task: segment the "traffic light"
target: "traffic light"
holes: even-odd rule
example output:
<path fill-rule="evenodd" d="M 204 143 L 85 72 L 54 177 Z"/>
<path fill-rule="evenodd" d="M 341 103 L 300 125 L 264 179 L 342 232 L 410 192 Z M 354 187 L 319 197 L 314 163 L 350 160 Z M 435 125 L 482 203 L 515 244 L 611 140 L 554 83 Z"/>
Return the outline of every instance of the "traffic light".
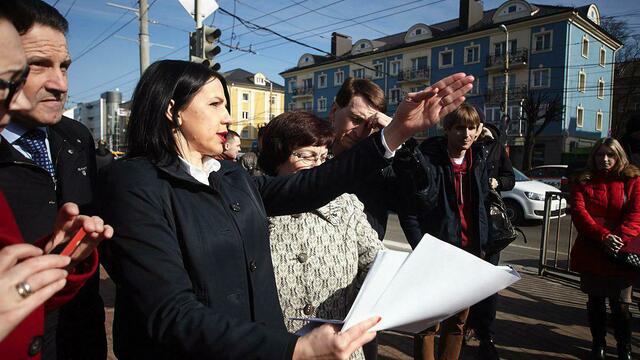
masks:
<path fill-rule="evenodd" d="M 216 71 L 220 69 L 220 64 L 215 62 L 214 61 L 215 56 L 221 52 L 221 48 L 216 44 L 221 34 L 221 30 L 217 28 L 204 25 L 202 27 L 197 29 L 189 35 L 189 42 L 190 46 L 189 49 L 190 61 L 204 64 Z"/>

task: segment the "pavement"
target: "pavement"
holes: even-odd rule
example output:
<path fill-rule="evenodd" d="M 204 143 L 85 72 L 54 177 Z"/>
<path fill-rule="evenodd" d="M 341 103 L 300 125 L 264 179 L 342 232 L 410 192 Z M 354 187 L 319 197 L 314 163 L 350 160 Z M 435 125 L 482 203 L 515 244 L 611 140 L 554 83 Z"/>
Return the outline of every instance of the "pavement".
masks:
<path fill-rule="evenodd" d="M 509 264 L 521 274 L 522 279 L 510 287 L 500 292 L 497 317 L 495 342 L 501 359 L 536 360 L 567 359 L 585 359 L 591 346 L 591 340 L 586 315 L 586 296 L 579 290 L 577 282 L 548 276 L 539 277 L 533 261 L 512 261 L 506 260 L 505 264 Z M 413 359 L 413 334 L 385 331 L 378 334 L 379 352 L 379 359 Z M 106 323 L 109 347 L 109 359 L 116 359 L 112 352 L 111 324 L 113 317 L 113 310 L 115 287 L 104 271 L 101 270 L 101 292 L 104 300 L 107 319 Z M 634 329 L 632 342 L 634 358 L 640 359 L 640 325 L 638 309 L 634 304 L 632 311 L 634 318 Z M 477 340 L 471 339 L 464 348 L 461 356 L 462 360 L 477 359 Z M 615 358 L 615 341 L 610 326 L 607 337 L 608 351 L 608 358 Z M 408 244 L 397 241 L 385 241 L 386 247 L 398 250 L 408 250 Z M 640 302 L 640 298 L 635 294 L 634 303 Z"/>

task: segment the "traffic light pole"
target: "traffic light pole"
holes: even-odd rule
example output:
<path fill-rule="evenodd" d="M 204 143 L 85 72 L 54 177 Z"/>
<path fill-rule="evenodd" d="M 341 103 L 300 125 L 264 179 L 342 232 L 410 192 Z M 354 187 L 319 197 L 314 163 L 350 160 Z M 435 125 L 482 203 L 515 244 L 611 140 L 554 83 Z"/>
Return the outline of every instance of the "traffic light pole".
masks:
<path fill-rule="evenodd" d="M 148 9 L 147 0 L 139 0 L 139 27 L 140 31 L 139 36 L 140 66 L 140 71 L 141 75 L 146 69 L 149 65 L 150 59 L 150 53 L 149 49 L 150 45 L 149 41 L 148 18 Z"/>
<path fill-rule="evenodd" d="M 196 29 L 201 28 L 203 24 L 202 23 L 202 17 L 200 16 L 201 6 L 201 0 L 195 0 L 194 5 L 194 19 L 196 23 Z"/>

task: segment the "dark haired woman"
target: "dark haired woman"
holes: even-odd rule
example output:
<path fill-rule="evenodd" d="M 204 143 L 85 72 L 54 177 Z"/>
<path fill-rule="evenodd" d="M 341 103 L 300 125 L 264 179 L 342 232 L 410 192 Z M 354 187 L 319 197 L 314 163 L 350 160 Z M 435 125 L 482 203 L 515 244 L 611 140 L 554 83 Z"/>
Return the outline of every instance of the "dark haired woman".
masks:
<path fill-rule="evenodd" d="M 343 194 L 322 207 L 305 213 L 269 217 L 270 247 L 279 299 L 288 332 L 298 332 L 306 323 L 291 318 L 315 317 L 327 319 L 345 319 L 371 264 L 379 250 L 383 249 L 376 232 L 368 222 L 363 205 L 354 194 Z M 334 135 L 331 125 L 308 112 L 290 112 L 279 115 L 263 128 L 262 149 L 259 159 L 260 165 L 269 176 L 286 176 L 321 165 L 327 159 L 328 147 L 332 142 Z M 358 350 L 350 359 L 365 359 L 362 350 Z"/>
<path fill-rule="evenodd" d="M 581 290 L 588 295 L 587 309 L 589 324 L 593 340 L 591 359 L 604 359 L 606 350 L 606 308 L 605 299 L 608 298 L 612 314 L 619 359 L 631 359 L 631 314 L 629 310 L 632 292 L 632 283 L 638 273 L 614 261 L 607 253 L 616 253 L 632 239 L 640 234 L 640 169 L 630 164 L 624 151 L 617 139 L 605 138 L 597 141 L 588 159 L 586 170 L 576 176 L 572 189 L 572 220 L 579 234 L 571 251 L 571 268 L 581 274 Z"/>
<path fill-rule="evenodd" d="M 106 249 L 106 265 L 117 286 L 114 327 L 114 350 L 119 359 L 261 359 L 345 358 L 376 335 L 367 331 L 379 320 L 376 316 L 341 334 L 326 324 L 299 338 L 286 332 L 279 306 L 269 248 L 267 216 L 306 212 L 320 207 L 352 187 L 362 177 L 385 166 L 388 162 L 383 155 L 394 150 L 412 134 L 436 123 L 438 118 L 458 105 L 472 86 L 473 77 L 457 74 L 435 84 L 426 91 L 410 95 L 400 106 L 397 117 L 380 135 L 370 137 L 348 154 L 316 168 L 287 177 L 250 177 L 242 167 L 231 161 L 218 161 L 213 158 L 222 152 L 229 116 L 229 98 L 224 78 L 204 65 L 182 61 L 164 60 L 152 64 L 144 73 L 134 91 L 128 132 L 128 157 L 113 163 L 101 178 L 103 216 L 119 230 Z"/>

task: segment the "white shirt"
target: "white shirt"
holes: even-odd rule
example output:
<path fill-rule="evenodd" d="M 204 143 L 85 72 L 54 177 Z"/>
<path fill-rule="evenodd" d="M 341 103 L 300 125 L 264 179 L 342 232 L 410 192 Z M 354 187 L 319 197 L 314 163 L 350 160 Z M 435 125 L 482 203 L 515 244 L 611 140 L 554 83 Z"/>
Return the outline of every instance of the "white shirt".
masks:
<path fill-rule="evenodd" d="M 31 154 L 25 149 L 16 143 L 28 130 L 23 127 L 15 122 L 10 122 L 1 134 L 13 147 L 28 159 L 33 160 Z M 45 143 L 50 162 L 52 161 L 50 144 L 49 144 L 47 127 L 39 127 L 38 129 L 44 131 L 45 135 Z"/>

